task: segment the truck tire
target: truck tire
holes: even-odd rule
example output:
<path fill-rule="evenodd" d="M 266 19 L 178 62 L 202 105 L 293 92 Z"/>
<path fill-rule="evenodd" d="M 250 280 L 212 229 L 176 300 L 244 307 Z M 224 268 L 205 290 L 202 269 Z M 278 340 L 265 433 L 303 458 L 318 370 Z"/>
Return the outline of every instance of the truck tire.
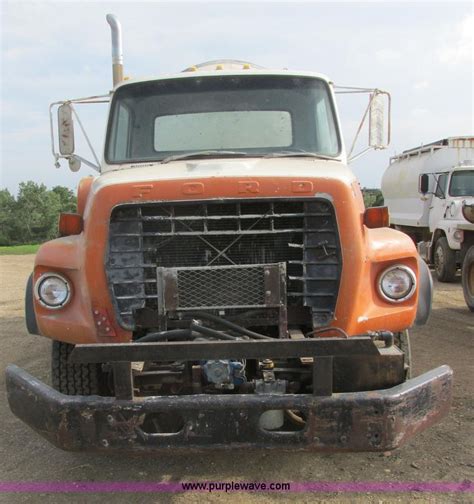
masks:
<path fill-rule="evenodd" d="M 395 334 L 395 343 L 400 349 L 404 353 L 405 377 L 408 381 L 413 375 L 413 370 L 410 339 L 409 331 L 407 330 Z"/>
<path fill-rule="evenodd" d="M 55 389 L 64 394 L 69 395 L 106 395 L 106 386 L 105 374 L 102 370 L 100 365 L 96 364 L 72 364 L 69 360 L 70 355 L 75 345 L 57 341 L 53 341 L 52 346 L 52 365 L 51 369 L 52 375 L 52 384 Z"/>
<path fill-rule="evenodd" d="M 463 262 L 462 271 L 462 281 L 463 291 L 466 303 L 470 311 L 474 312 L 474 244 L 468 250 L 466 254 Z"/>
<path fill-rule="evenodd" d="M 437 278 L 440 282 L 453 282 L 455 278 L 457 266 L 456 261 L 456 252 L 450 248 L 446 237 L 442 236 L 436 241 L 434 253 L 434 261 L 435 271 Z"/>

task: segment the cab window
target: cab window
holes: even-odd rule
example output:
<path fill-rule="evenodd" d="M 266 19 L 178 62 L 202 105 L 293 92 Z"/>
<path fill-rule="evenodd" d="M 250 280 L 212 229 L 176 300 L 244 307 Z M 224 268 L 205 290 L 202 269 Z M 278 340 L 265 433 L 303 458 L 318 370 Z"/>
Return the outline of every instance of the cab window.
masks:
<path fill-rule="evenodd" d="M 448 174 L 443 173 L 438 175 L 435 194 L 436 197 L 445 199 L 446 195 L 448 177 Z"/>

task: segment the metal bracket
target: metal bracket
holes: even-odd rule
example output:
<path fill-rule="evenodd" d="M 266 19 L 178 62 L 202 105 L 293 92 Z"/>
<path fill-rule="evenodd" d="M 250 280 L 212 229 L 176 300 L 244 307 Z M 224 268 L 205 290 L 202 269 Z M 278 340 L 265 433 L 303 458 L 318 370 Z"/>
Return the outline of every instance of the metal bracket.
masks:
<path fill-rule="evenodd" d="M 287 337 L 286 267 L 286 263 L 277 263 L 275 264 L 241 265 L 221 266 L 181 267 L 169 268 L 157 267 L 158 316 L 164 320 L 169 312 L 204 310 L 211 310 L 267 308 L 279 308 L 278 324 L 280 329 L 280 337 Z M 228 300 L 233 296 L 219 296 L 219 291 L 236 289 L 231 279 L 239 274 L 240 269 L 244 275 L 256 276 L 261 285 L 254 284 L 254 288 L 261 290 L 261 294 L 245 302 L 241 294 L 236 292 L 235 300 Z M 191 293 L 184 290 L 180 282 L 184 282 L 188 275 L 192 275 L 198 278 L 202 277 L 202 286 L 198 279 L 188 283 L 196 291 Z M 198 298 L 203 304 L 190 303 L 189 298 Z M 203 290 L 200 296 L 199 289 Z"/>
<path fill-rule="evenodd" d="M 133 378 L 132 371 L 131 362 L 124 362 L 122 361 L 113 363 L 113 373 L 114 387 L 115 395 L 117 399 L 129 400 L 133 399 Z"/>

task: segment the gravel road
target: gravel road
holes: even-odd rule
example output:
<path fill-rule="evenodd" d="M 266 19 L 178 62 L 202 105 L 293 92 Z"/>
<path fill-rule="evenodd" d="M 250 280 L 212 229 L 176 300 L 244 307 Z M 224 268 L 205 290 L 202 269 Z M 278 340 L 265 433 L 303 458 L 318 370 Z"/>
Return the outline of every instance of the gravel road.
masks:
<path fill-rule="evenodd" d="M 243 451 L 206 453 L 201 455 L 169 454 L 152 457 L 131 458 L 118 455 L 91 455 L 62 452 L 49 444 L 11 414 L 7 405 L 3 372 L 8 363 L 14 363 L 26 369 L 40 379 L 49 382 L 50 343 L 47 339 L 26 334 L 23 319 L 23 299 L 25 282 L 33 266 L 33 256 L 1 256 L 0 261 L 1 286 L 0 301 L 1 389 L 0 480 L 7 481 L 177 481 L 186 480 L 239 481 L 453 481 L 474 480 L 473 380 L 474 316 L 465 308 L 460 281 L 450 284 L 436 284 L 434 310 L 428 326 L 411 331 L 415 375 L 446 362 L 454 369 L 455 378 L 453 407 L 448 418 L 415 438 L 403 448 L 390 454 L 332 454 Z M 468 494 L 359 494 L 355 495 L 313 494 L 188 494 L 167 495 L 148 494 L 132 495 L 62 495 L 0 494 L 0 502 L 37 502 L 46 497 L 49 502 L 115 502 L 119 503 L 198 502 L 217 502 L 227 498 L 235 503 L 246 502 L 374 502 L 471 502 Z"/>

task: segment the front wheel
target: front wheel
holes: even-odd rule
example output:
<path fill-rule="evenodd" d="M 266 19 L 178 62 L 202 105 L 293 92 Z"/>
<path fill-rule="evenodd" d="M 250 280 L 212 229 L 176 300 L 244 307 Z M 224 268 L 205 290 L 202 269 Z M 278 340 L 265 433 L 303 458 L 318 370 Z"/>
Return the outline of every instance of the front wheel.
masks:
<path fill-rule="evenodd" d="M 75 345 L 53 340 L 52 347 L 52 359 L 51 364 L 52 384 L 55 389 L 64 394 L 71 395 L 107 395 L 106 376 L 99 364 L 74 364 L 70 362 L 70 355 Z"/>
<path fill-rule="evenodd" d="M 462 269 L 462 282 L 464 297 L 467 305 L 470 311 L 474 311 L 474 244 L 468 250 L 464 259 Z"/>
<path fill-rule="evenodd" d="M 456 261 L 456 252 L 450 248 L 446 237 L 442 236 L 436 241 L 434 253 L 434 263 L 437 279 L 441 282 L 453 282 L 455 278 L 457 266 Z"/>

